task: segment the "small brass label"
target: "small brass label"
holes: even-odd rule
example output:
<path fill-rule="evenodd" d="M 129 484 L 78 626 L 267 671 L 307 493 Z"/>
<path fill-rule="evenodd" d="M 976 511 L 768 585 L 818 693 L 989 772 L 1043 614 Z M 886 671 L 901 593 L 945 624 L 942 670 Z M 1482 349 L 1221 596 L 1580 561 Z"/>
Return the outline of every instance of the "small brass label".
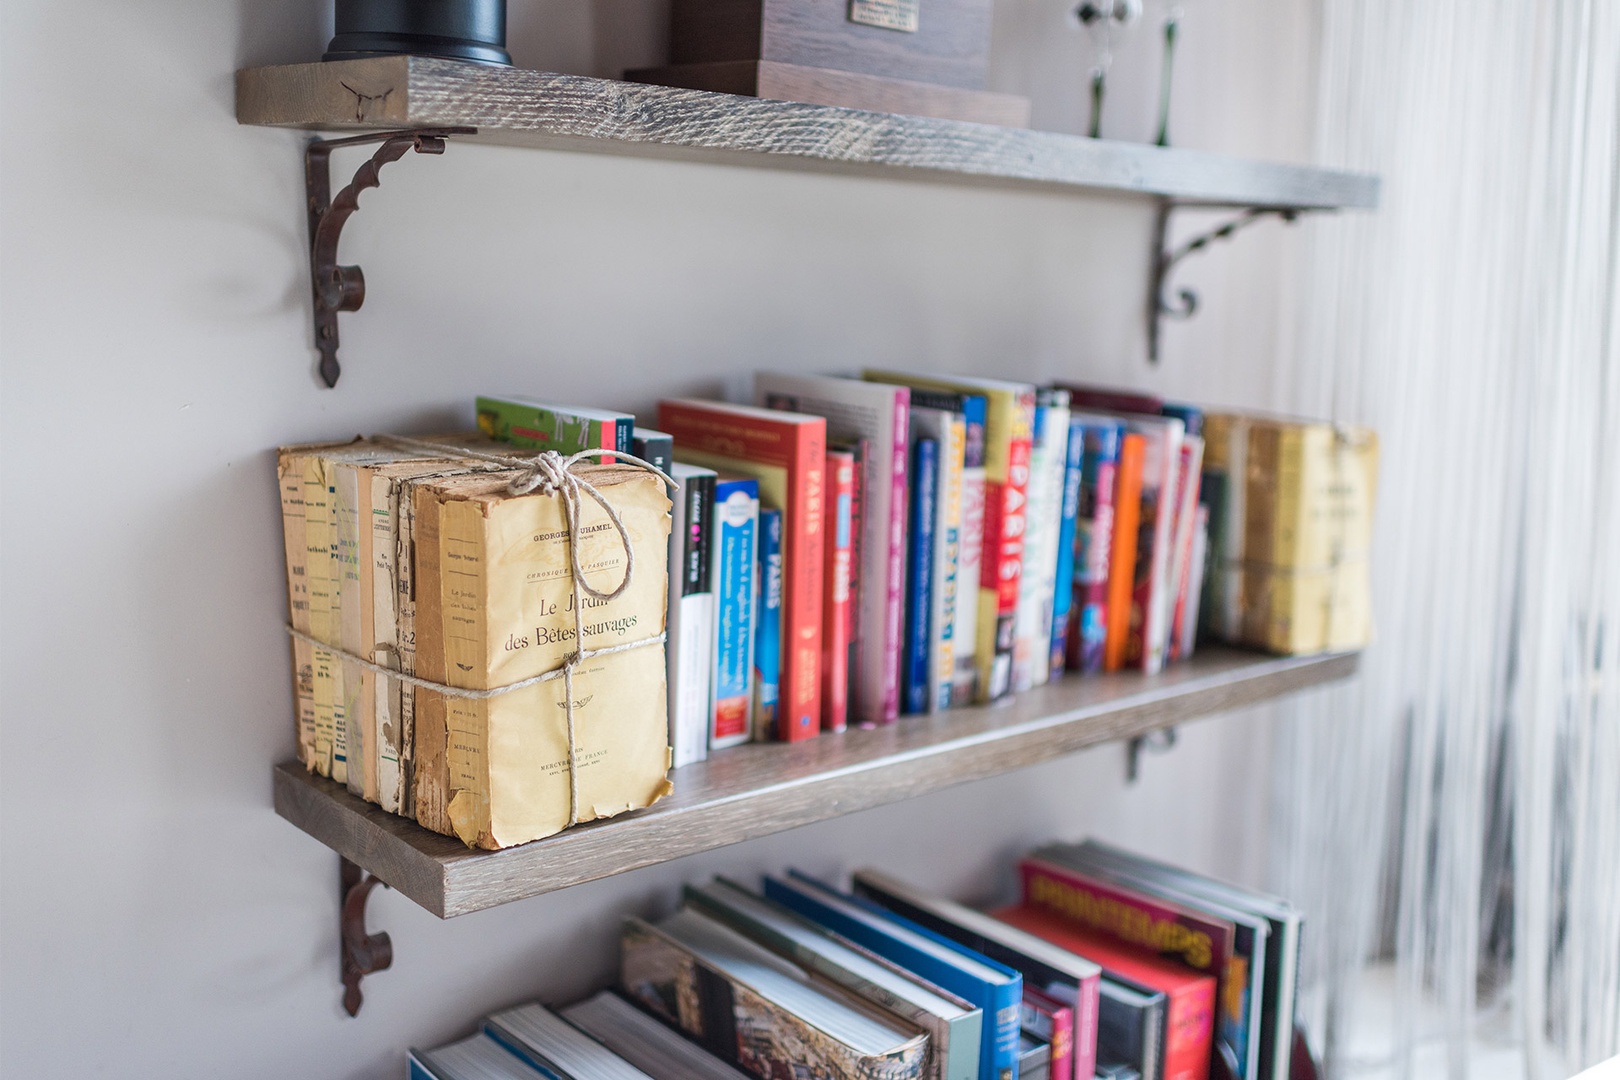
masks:
<path fill-rule="evenodd" d="M 920 0 L 850 0 L 849 20 L 853 22 L 906 32 L 918 31 Z"/>

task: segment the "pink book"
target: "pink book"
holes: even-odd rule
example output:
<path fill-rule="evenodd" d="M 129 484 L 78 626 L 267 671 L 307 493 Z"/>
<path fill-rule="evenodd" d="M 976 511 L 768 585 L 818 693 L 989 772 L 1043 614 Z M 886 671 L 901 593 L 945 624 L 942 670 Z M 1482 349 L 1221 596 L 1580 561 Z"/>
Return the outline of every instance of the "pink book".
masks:
<path fill-rule="evenodd" d="M 843 377 L 762 372 L 755 375 L 755 401 L 767 407 L 825 417 L 829 439 L 867 442 L 871 452 L 863 462 L 860 564 L 854 573 L 860 583 L 854 615 L 861 647 L 857 654 L 853 697 L 849 704 L 850 720 L 863 725 L 890 723 L 898 719 L 905 577 L 905 537 L 910 390 L 903 386 L 878 384 Z"/>

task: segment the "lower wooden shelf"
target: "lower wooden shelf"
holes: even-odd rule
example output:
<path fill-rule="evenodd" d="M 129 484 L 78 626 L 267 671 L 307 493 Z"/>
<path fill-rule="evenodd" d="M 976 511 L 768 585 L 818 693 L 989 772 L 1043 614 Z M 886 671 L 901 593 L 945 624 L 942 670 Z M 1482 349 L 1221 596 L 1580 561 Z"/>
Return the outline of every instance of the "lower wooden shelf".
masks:
<path fill-rule="evenodd" d="M 342 786 L 307 773 L 296 763 L 281 764 L 274 771 L 274 803 L 278 814 L 442 919 L 456 916 L 1025 767 L 1104 742 L 1121 739 L 1349 677 L 1359 668 L 1357 653 L 1284 659 L 1233 649 L 1208 649 L 1156 676 L 1125 673 L 1095 678 L 1069 678 L 996 704 L 901 720 L 897 725 L 821 737 L 801 744 L 754 744 L 728 749 L 673 773 L 675 793 L 647 810 L 581 826 L 541 841 L 498 852 L 477 852 L 354 797 Z"/>

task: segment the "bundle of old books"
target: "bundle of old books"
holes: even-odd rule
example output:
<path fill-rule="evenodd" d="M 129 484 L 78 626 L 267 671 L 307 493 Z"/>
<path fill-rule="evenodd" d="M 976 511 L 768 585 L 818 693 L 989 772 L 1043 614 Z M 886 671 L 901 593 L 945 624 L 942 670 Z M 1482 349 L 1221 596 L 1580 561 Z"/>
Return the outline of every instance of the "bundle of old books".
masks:
<path fill-rule="evenodd" d="M 279 460 L 297 689 L 299 758 L 307 767 L 386 809 L 480 848 L 499 848 L 547 836 L 575 823 L 647 806 L 670 791 L 662 641 L 671 506 L 659 475 L 635 465 L 575 462 L 564 477 L 474 433 L 408 440 L 388 437 L 284 448 Z"/>
<path fill-rule="evenodd" d="M 618 989 L 554 1013 L 536 1004 L 490 1016 L 479 1035 L 436 1051 L 412 1053 L 413 1075 L 438 1080 L 628 1077 L 817 1077 L 871 1080 L 1208 1080 L 1285 1080 L 1289 1075 L 1300 917 L 1286 901 L 1222 883 L 1092 841 L 1042 848 L 1021 864 L 1023 902 L 985 914 L 872 870 L 857 871 L 849 894 L 795 872 L 765 879 L 762 895 L 725 880 L 686 889 L 684 907 L 654 924 L 632 917 L 623 929 Z"/>

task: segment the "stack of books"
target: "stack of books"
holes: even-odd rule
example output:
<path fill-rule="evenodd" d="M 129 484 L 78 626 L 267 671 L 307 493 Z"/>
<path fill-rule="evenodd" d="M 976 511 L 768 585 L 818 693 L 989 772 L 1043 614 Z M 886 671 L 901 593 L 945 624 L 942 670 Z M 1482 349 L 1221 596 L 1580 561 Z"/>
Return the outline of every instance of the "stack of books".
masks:
<path fill-rule="evenodd" d="M 1102 388 L 869 370 L 860 377 L 759 373 L 752 405 L 681 398 L 660 402 L 656 430 L 629 414 L 502 395 L 476 399 L 479 435 L 439 437 L 442 453 L 386 440 L 285 448 L 280 455 L 287 561 L 298 687 L 300 760 L 366 799 L 479 847 L 502 847 L 551 834 L 571 821 L 570 754 L 558 692 L 547 684 L 480 701 L 403 688 L 345 656 L 470 690 L 495 689 L 557 668 L 574 649 L 574 616 L 582 614 L 589 649 L 665 635 L 666 645 L 597 658 L 576 680 L 574 762 L 589 753 L 577 802 L 590 818 L 646 806 L 670 789 L 666 772 L 747 740 L 796 740 L 1001 698 L 1062 676 L 1135 668 L 1150 673 L 1193 652 L 1200 636 L 1290 653 L 1357 648 L 1369 637 L 1368 563 L 1378 447 L 1370 431 L 1220 412 Z M 638 574 L 626 595 L 573 612 L 571 557 L 557 499 L 502 494 L 510 473 L 457 449 L 599 452 L 600 465 L 582 464 L 633 534 Z M 592 582 L 610 592 L 623 573 L 624 547 L 600 505 L 584 499 L 580 560 Z M 631 454 L 668 472 L 677 486 L 666 494 L 660 481 L 617 456 Z"/>
<path fill-rule="evenodd" d="M 412 1076 L 426 1079 L 708 1077 L 964 1080 L 1287 1080 L 1292 1058 L 1300 917 L 1287 901 L 1206 878 L 1093 841 L 1042 847 L 1021 863 L 1022 903 L 986 913 L 934 895 L 875 870 L 856 871 L 849 893 L 797 872 L 764 879 L 762 894 L 723 879 L 686 889 L 681 909 L 656 923 L 631 917 L 622 932 L 618 987 L 556 1012 L 532 1004 L 490 1016 L 477 1036 L 431 1052 L 412 1051 Z"/>

